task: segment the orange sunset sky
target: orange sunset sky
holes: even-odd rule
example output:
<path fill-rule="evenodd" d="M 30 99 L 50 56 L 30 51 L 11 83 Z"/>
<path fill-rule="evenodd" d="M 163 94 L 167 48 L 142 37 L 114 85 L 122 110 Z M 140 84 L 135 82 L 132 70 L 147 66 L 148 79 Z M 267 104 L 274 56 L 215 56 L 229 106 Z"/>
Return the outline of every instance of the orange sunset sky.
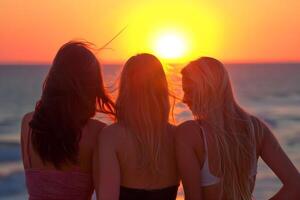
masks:
<path fill-rule="evenodd" d="M 125 60 L 131 55 L 142 52 L 148 52 L 153 53 L 162 58 L 174 62 L 185 62 L 191 59 L 204 55 L 216 57 L 224 61 L 233 62 L 295 62 L 300 61 L 300 0 L 294 0 L 211 0 L 207 1 L 197 0 L 104 0 L 54 0 L 50 1 L 34 0 L 0 0 L 0 63 L 50 63 L 59 47 L 64 43 L 72 39 L 83 38 L 94 43 L 100 48 L 123 28 L 127 26 L 123 33 L 111 43 L 106 50 L 99 52 L 99 59 L 106 63 L 119 62 Z M 168 56 L 168 52 L 172 54 Z"/>

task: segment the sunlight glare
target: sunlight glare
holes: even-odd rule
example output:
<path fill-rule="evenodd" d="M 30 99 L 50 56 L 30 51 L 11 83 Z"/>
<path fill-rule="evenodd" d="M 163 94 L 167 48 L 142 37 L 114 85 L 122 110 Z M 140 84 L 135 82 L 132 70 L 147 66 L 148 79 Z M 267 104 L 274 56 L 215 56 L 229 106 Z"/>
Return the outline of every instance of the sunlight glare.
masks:
<path fill-rule="evenodd" d="M 154 49 L 157 54 L 163 58 L 170 59 L 175 59 L 181 57 L 185 54 L 186 50 L 186 42 L 183 37 L 178 36 L 180 35 L 172 34 L 171 33 L 169 34 L 161 35 L 156 41 L 155 45 L 155 49 Z"/>

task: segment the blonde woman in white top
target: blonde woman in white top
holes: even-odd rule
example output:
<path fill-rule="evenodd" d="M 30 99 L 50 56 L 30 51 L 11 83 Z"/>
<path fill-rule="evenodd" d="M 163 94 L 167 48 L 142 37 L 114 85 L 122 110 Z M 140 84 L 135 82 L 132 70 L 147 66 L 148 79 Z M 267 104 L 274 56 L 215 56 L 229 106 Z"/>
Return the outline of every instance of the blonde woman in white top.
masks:
<path fill-rule="evenodd" d="M 284 199 L 295 200 L 300 198 L 300 177 L 299 173 L 282 149 L 271 131 L 263 122 L 240 107 L 234 98 L 230 80 L 227 71 L 221 62 L 213 58 L 203 57 L 188 64 L 182 71 L 182 85 L 184 93 L 184 97 L 183 101 L 189 106 L 194 116 L 194 120 L 182 123 L 178 128 L 176 136 L 176 147 L 178 167 L 182 179 L 186 200 L 215 200 L 219 199 L 234 200 L 251 200 L 256 176 L 257 159 L 261 157 L 265 162 L 279 178 L 283 184 L 279 192 L 272 197 L 271 200 Z"/>

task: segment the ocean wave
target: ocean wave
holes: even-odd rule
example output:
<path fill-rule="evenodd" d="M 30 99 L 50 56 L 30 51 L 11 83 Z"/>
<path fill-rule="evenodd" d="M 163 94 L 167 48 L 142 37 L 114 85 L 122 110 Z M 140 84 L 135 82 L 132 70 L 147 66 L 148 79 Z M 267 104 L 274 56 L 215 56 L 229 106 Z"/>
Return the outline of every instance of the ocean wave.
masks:
<path fill-rule="evenodd" d="M 26 190 L 24 172 L 20 171 L 19 171 L 6 176 L 1 176 L 0 179 L 0 197 L 9 196 L 13 194 L 26 194 Z"/>
<path fill-rule="evenodd" d="M 18 116 L 8 117 L 4 116 L 3 112 L 1 115 L 0 113 L 0 137 L 3 134 L 8 134 L 6 133 L 12 134 L 20 129 L 21 117 L 22 116 Z"/>
<path fill-rule="evenodd" d="M 5 162 L 0 164 L 0 179 L 4 178 L 11 175 L 15 173 L 23 172 L 24 170 L 23 166 L 22 161 L 15 161 L 13 162 Z"/>
<path fill-rule="evenodd" d="M 19 162 L 13 162 L 1 163 L 0 166 L 0 199 L 9 199 L 11 196 L 11 199 L 23 199 L 26 195 L 25 179 L 24 174 L 23 166 L 21 161 L 17 161 Z M 14 197 L 19 197 L 17 198 L 12 198 Z"/>
<path fill-rule="evenodd" d="M 5 133 L 7 134 L 0 134 L 0 143 L 5 143 L 16 144 L 16 145 L 20 143 L 20 133 L 13 133 L 9 134 Z"/>
<path fill-rule="evenodd" d="M 0 120 L 0 126 L 4 126 L 13 125 L 18 121 L 21 119 L 18 117 L 12 117 L 10 118 L 5 118 Z"/>
<path fill-rule="evenodd" d="M 294 147 L 299 146 L 300 148 L 300 132 L 298 132 L 298 134 L 293 136 L 292 138 L 288 138 L 286 144 L 291 147 Z"/>
<path fill-rule="evenodd" d="M 9 142 L 0 142 L 0 164 L 4 162 L 6 162 L 19 161 L 21 158 L 20 145 L 19 143 Z"/>

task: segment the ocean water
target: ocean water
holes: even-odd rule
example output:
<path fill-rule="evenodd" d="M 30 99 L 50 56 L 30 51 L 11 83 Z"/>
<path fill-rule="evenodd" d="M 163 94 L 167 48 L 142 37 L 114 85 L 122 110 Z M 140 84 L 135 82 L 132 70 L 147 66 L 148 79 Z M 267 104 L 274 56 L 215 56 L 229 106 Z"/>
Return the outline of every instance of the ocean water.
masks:
<path fill-rule="evenodd" d="M 300 64 L 228 64 L 227 68 L 231 77 L 236 96 L 241 105 L 249 111 L 265 120 L 271 127 L 283 148 L 296 167 L 300 170 Z M 9 66 L 2 65 L 0 68 L 0 200 L 19 199 L 26 199 L 27 194 L 26 190 L 22 163 L 20 153 L 19 135 L 22 116 L 27 112 L 32 111 L 41 94 L 42 83 L 49 69 L 49 66 L 25 66 L 21 65 Z M 257 178 L 254 195 L 257 200 L 266 199 L 276 192 L 280 188 L 281 183 L 271 170 L 260 160 L 259 162 Z M 107 65 L 103 67 L 104 79 L 109 89 L 114 89 L 119 76 L 120 66 L 116 65 Z M 170 89 L 180 97 L 180 79 L 178 66 L 170 66 L 165 68 L 168 76 Z M 182 103 L 177 101 L 174 112 L 177 124 L 192 117 L 188 110 Z M 182 187 L 178 194 L 178 199 L 183 199 Z"/>

